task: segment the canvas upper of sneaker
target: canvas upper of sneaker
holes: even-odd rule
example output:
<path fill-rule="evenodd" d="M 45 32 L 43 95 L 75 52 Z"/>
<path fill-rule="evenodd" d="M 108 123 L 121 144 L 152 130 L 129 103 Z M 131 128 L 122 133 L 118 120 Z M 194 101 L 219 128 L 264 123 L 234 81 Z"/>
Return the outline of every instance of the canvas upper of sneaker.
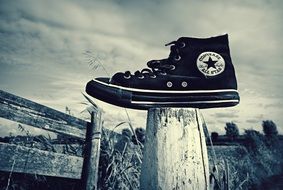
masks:
<path fill-rule="evenodd" d="M 182 90 L 221 89 L 237 89 L 237 85 L 235 73 L 230 54 L 228 39 L 228 34 L 209 38 L 195 38 L 181 37 L 176 41 L 169 43 L 171 51 L 169 56 L 167 59 L 159 60 L 155 60 L 148 63 L 150 68 L 135 72 L 135 74 L 132 74 L 128 71 L 124 73 L 120 72 L 116 73 L 111 79 L 99 78 L 100 81 L 108 82 L 114 85 L 133 88 L 167 90 Z"/>

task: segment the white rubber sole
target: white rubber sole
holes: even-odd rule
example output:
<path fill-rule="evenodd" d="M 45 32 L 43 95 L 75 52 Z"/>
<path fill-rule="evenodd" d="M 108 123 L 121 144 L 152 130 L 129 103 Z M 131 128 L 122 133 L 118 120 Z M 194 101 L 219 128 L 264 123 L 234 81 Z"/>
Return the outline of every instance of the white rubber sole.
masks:
<path fill-rule="evenodd" d="M 90 95 L 98 99 L 108 103 L 122 107 L 130 108 L 135 109 L 141 109 L 145 110 L 154 107 L 185 107 L 200 108 L 204 109 L 206 108 L 227 107 L 234 106 L 238 104 L 240 99 L 239 98 L 238 91 L 234 89 L 203 90 L 160 90 L 142 89 L 125 87 L 112 84 L 95 79 L 88 82 L 86 88 L 86 92 Z"/>

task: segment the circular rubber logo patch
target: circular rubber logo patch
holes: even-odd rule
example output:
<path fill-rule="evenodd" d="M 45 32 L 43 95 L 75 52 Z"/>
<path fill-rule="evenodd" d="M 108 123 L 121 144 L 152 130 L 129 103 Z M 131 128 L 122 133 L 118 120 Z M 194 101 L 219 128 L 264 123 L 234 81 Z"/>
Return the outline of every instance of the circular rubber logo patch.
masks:
<path fill-rule="evenodd" d="M 215 76 L 223 72 L 225 68 L 225 62 L 223 58 L 220 54 L 213 52 L 204 52 L 200 54 L 197 59 L 197 67 L 201 73 L 202 73 L 206 76 Z"/>

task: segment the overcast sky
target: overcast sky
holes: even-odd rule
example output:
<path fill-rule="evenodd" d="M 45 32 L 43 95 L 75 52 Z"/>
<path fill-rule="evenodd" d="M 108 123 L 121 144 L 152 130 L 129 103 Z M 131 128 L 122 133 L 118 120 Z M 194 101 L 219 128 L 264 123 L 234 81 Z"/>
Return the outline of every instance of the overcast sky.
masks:
<path fill-rule="evenodd" d="M 85 84 L 94 77 L 111 75 L 118 71 L 137 70 L 146 67 L 146 62 L 152 59 L 166 58 L 169 53 L 168 47 L 164 47 L 165 43 L 175 40 L 182 36 L 207 37 L 228 33 L 233 62 L 235 66 L 241 100 L 240 105 L 232 108 L 202 110 L 210 131 L 224 132 L 225 122 L 234 121 L 241 130 L 252 128 L 261 130 L 261 120 L 272 119 L 278 126 L 279 131 L 283 133 L 283 62 L 282 38 L 283 30 L 283 1 L 277 0 L 221 0 L 211 1 L 205 0 L 195 1 L 181 0 L 177 1 L 163 0 L 142 1 L 134 0 L 107 0 L 103 1 L 69 0 L 45 0 L 20 0 L 8 1 L 0 0 L 0 89 L 38 102 L 63 111 L 67 105 L 75 116 L 81 117 L 80 112 L 86 107 L 80 103 L 85 101 L 81 93 L 84 92 Z M 101 102 L 95 101 L 104 111 L 105 126 L 110 128 L 127 119 L 124 109 Z M 146 111 L 128 110 L 132 121 L 135 127 L 145 127 L 146 117 Z M 90 58 L 103 65 L 108 75 L 101 66 L 95 70 L 89 63 Z M 5 133 L 6 129 L 0 128 L 0 133 Z"/>

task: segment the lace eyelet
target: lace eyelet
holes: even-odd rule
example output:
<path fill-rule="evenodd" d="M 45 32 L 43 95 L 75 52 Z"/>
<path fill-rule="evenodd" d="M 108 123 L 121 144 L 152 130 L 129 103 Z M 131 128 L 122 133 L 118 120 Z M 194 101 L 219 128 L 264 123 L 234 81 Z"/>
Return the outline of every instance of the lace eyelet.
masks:
<path fill-rule="evenodd" d="M 173 85 L 174 84 L 170 81 L 169 81 L 166 83 L 167 87 L 171 88 Z"/>
<path fill-rule="evenodd" d="M 142 75 L 137 77 L 140 79 L 144 79 L 144 76 Z"/>
<path fill-rule="evenodd" d="M 170 70 L 175 70 L 176 69 L 175 65 L 169 65 L 173 68 L 170 68 Z"/>
<path fill-rule="evenodd" d="M 184 81 L 181 83 L 182 87 L 187 87 L 188 83 L 185 81 Z"/>
<path fill-rule="evenodd" d="M 125 79 L 130 79 L 131 77 L 131 75 L 127 76 L 124 76 Z"/>
<path fill-rule="evenodd" d="M 152 76 L 149 77 L 151 78 L 156 78 L 156 75 L 152 75 Z"/>
<path fill-rule="evenodd" d="M 179 55 L 176 57 L 174 57 L 174 60 L 177 61 L 181 60 L 181 56 Z"/>
<path fill-rule="evenodd" d="M 181 42 L 181 44 L 180 48 L 183 48 L 187 45 L 183 42 Z"/>
<path fill-rule="evenodd" d="M 165 72 L 160 72 L 161 75 L 167 75 L 167 73 Z"/>

